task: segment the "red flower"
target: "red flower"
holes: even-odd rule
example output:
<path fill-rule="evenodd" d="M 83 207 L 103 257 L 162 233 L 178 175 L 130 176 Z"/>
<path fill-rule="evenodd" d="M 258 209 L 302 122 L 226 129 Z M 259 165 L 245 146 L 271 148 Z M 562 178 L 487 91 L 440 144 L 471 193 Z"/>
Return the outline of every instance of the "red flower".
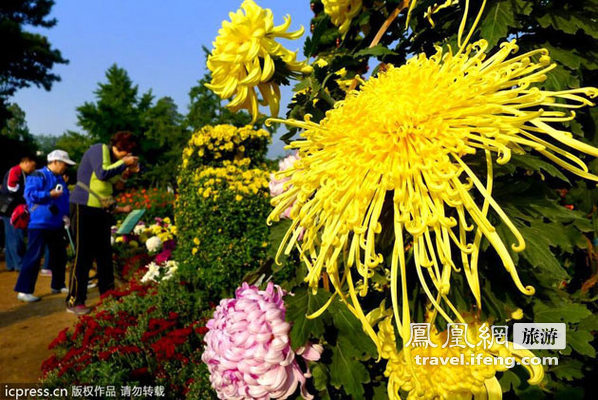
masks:
<path fill-rule="evenodd" d="M 131 373 L 132 377 L 137 378 L 147 375 L 148 375 L 148 368 L 146 367 L 142 367 L 140 368 L 134 369 Z"/>
<path fill-rule="evenodd" d="M 58 336 L 49 344 L 48 349 L 52 349 L 58 345 L 61 344 L 67 340 L 67 337 L 66 332 L 67 332 L 69 328 L 67 327 L 59 332 Z"/>
<path fill-rule="evenodd" d="M 196 329 L 196 333 L 201 334 L 199 335 L 204 335 L 210 330 L 207 327 L 203 326 Z"/>

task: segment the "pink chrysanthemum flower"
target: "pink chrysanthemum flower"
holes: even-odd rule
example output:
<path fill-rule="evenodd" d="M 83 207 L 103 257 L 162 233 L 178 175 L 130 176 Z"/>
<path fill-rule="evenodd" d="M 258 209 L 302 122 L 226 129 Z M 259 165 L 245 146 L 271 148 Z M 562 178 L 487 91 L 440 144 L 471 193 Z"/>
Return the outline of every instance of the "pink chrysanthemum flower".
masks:
<path fill-rule="evenodd" d="M 274 399 L 285 399 L 294 393 L 299 384 L 302 397 L 308 399 L 314 398 L 307 391 L 305 386 L 306 378 L 311 376 L 308 370 L 305 374 L 300 368 L 295 357 L 299 354 L 307 360 L 315 361 L 319 359 L 322 349 L 319 345 L 308 345 L 299 349 L 295 352 L 291 349 L 289 334 L 291 326 L 285 321 L 284 290 L 270 282 L 265 291 L 245 283 L 236 290 L 235 298 L 222 300 L 216 310 L 213 317 L 207 324 L 209 331 L 205 336 L 206 346 L 202 359 L 207 365 L 210 372 L 210 381 L 220 399 L 257 399 L 261 400 Z"/>
<path fill-rule="evenodd" d="M 286 182 L 290 181 L 290 176 L 283 176 L 283 172 L 290 169 L 297 160 L 300 160 L 297 152 L 292 154 L 279 161 L 279 171 L 276 173 L 271 173 L 270 178 L 269 187 L 271 196 L 275 197 L 279 195 L 288 190 L 288 187 L 285 187 Z M 293 206 L 289 206 L 279 217 L 289 219 L 290 217 L 290 212 Z"/>

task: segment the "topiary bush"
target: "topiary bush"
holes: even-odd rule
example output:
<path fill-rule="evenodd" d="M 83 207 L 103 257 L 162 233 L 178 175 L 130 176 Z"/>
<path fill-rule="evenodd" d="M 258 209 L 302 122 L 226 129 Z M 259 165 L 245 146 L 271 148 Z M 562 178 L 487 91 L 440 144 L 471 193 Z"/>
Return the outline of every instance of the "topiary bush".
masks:
<path fill-rule="evenodd" d="M 271 135 L 265 130 L 255 130 L 249 126 L 240 128 L 229 125 L 205 126 L 193 135 L 184 151 L 178 179 L 179 195 L 176 206 L 175 219 L 180 235 L 179 246 L 176 252 L 181 277 L 200 290 L 205 292 L 203 297 L 214 301 L 231 294 L 245 274 L 260 267 L 266 257 L 269 231 L 265 221 L 270 210 L 268 184 L 269 173 L 266 169 L 265 156 Z"/>

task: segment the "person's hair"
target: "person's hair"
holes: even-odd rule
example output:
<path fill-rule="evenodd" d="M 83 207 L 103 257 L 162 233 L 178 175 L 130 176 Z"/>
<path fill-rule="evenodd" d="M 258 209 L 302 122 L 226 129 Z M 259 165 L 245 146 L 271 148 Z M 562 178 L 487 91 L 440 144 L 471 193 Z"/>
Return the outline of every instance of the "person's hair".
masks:
<path fill-rule="evenodd" d="M 33 161 L 31 162 L 36 162 L 36 158 L 34 156 L 27 154 L 25 155 L 24 155 L 20 158 L 20 162 L 28 162 Z"/>
<path fill-rule="evenodd" d="M 137 145 L 137 141 L 133 133 L 129 131 L 119 131 L 112 136 L 111 141 L 111 146 L 115 146 L 118 150 L 130 152 L 134 150 Z"/>

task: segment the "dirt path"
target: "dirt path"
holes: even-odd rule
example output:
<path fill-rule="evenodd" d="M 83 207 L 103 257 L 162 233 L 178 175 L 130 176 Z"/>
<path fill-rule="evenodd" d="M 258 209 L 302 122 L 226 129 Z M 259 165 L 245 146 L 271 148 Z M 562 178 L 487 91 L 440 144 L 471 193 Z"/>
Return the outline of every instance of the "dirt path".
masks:
<path fill-rule="evenodd" d="M 39 276 L 36 285 L 35 295 L 43 298 L 39 302 L 27 304 L 16 300 L 16 294 L 13 290 L 19 273 L 6 270 L 4 262 L 0 262 L 0 383 L 33 383 L 38 381 L 41 373 L 41 363 L 51 355 L 48 345 L 57 335 L 59 331 L 68 326 L 73 326 L 77 319 L 76 315 L 65 312 L 65 294 L 51 294 L 50 285 L 51 277 Z M 98 288 L 89 290 L 87 305 L 95 305 L 99 299 Z"/>

